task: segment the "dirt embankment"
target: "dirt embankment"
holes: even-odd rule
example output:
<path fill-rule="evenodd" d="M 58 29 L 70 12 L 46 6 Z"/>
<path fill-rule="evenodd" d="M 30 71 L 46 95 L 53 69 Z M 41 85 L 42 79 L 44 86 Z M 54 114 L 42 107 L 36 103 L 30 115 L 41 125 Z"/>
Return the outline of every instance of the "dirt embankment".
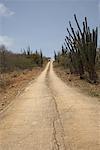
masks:
<path fill-rule="evenodd" d="M 90 96 L 100 98 L 100 84 L 91 84 L 84 80 L 80 80 L 80 77 L 78 75 L 74 75 L 69 73 L 68 70 L 63 69 L 62 67 L 57 67 L 59 66 L 54 65 L 54 71 L 56 72 L 57 76 L 61 78 L 66 84 L 72 87 L 78 88 L 76 89 L 83 93 Z"/>
<path fill-rule="evenodd" d="M 34 68 L 31 70 L 17 71 L 11 72 L 13 73 L 8 73 L 4 75 L 4 79 L 3 80 L 1 80 L 2 83 L 3 81 L 4 80 L 5 84 L 0 86 L 0 111 L 1 111 L 13 100 L 16 95 L 21 93 L 29 82 L 32 80 L 34 80 L 43 70 L 43 68 L 37 67 L 38 68 Z"/>

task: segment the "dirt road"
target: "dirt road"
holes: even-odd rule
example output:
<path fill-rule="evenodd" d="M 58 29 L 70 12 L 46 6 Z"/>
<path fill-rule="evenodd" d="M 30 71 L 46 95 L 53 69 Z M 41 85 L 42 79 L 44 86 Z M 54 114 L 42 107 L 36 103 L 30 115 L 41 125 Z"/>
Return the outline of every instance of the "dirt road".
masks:
<path fill-rule="evenodd" d="M 100 102 L 96 99 L 85 96 L 78 92 L 74 89 L 67 86 L 57 77 L 53 70 L 52 65 L 48 63 L 45 69 L 41 74 L 36 80 L 31 82 L 20 96 L 16 97 L 16 100 L 11 104 L 7 110 L 0 114 L 0 150 L 100 150 Z"/>

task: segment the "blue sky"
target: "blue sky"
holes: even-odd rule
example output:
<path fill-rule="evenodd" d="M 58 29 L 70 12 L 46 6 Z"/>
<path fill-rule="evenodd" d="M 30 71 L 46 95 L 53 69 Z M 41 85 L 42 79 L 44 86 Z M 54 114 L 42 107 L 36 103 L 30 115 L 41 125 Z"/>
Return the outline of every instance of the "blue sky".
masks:
<path fill-rule="evenodd" d="M 100 16 L 100 1 L 98 0 L 0 0 L 0 42 L 5 44 L 10 49 L 13 51 L 18 52 L 23 48 L 27 48 L 28 44 L 34 52 L 37 49 L 42 49 L 43 53 L 48 56 L 52 56 L 54 50 L 59 50 L 64 42 L 64 39 L 67 33 L 65 28 L 69 26 L 68 23 L 70 19 L 73 25 L 76 29 L 76 25 L 73 17 L 74 13 L 76 14 L 81 26 L 83 20 L 86 15 L 88 19 L 88 24 L 93 28 L 97 26 L 99 26 L 100 22 L 99 18 Z"/>

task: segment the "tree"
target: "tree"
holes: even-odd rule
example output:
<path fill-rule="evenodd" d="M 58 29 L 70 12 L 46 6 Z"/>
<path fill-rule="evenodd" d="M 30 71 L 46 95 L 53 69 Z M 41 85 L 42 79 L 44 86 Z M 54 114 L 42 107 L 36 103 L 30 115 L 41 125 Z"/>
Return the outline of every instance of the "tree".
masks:
<path fill-rule="evenodd" d="M 57 55 L 55 51 L 54 52 L 54 56 L 55 62 L 57 59 Z"/>
<path fill-rule="evenodd" d="M 31 53 L 30 46 L 28 46 L 27 50 L 27 54 L 29 57 Z"/>
<path fill-rule="evenodd" d="M 5 45 L 1 45 L 0 48 L 0 72 L 3 73 L 5 72 L 6 68 L 6 49 Z"/>
<path fill-rule="evenodd" d="M 43 65 L 43 55 L 41 49 L 40 51 L 40 62 L 41 68 Z"/>
<path fill-rule="evenodd" d="M 6 84 L 5 79 L 5 75 L 4 74 L 6 70 L 6 49 L 5 45 L 1 45 L 0 48 L 0 85 L 2 86 L 3 90 L 5 90 Z"/>

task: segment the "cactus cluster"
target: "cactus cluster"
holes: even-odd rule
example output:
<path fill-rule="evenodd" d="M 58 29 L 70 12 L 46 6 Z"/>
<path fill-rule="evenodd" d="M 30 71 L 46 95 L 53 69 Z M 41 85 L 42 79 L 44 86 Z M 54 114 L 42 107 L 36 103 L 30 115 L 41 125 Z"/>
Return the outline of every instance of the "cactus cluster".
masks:
<path fill-rule="evenodd" d="M 69 22 L 69 26 L 70 24 L 71 33 L 67 27 L 67 31 L 69 35 L 70 36 L 66 36 L 65 43 L 67 48 L 70 52 L 70 56 L 72 61 L 74 64 L 73 68 L 74 68 L 76 72 L 79 72 L 81 79 L 83 76 L 85 71 L 88 72 L 89 76 L 89 80 L 92 82 L 96 82 L 97 74 L 96 76 L 95 65 L 96 52 L 97 46 L 97 28 L 92 30 L 92 32 L 90 31 L 90 27 L 89 27 L 87 22 L 87 18 L 85 16 L 85 20 L 83 22 L 83 29 L 82 31 L 77 20 L 76 15 L 74 15 L 74 18 L 77 25 L 78 30 L 75 32 L 73 27 L 72 26 L 70 20 Z"/>
<path fill-rule="evenodd" d="M 64 51 L 67 57 L 69 57 L 69 66 L 71 73 L 75 73 L 80 74 L 80 78 L 84 78 L 84 74 L 87 72 L 88 73 L 88 77 L 89 81 L 93 83 L 96 82 L 97 76 L 95 69 L 96 50 L 97 48 L 97 37 L 98 31 L 97 27 L 91 31 L 89 26 L 88 25 L 86 16 L 85 18 L 82 25 L 83 29 L 81 29 L 81 28 L 76 17 L 76 15 L 74 15 L 74 18 L 77 26 L 77 30 L 74 30 L 70 21 L 69 20 L 70 31 L 67 27 L 67 31 L 68 35 L 65 38 L 65 43 L 64 41 L 65 50 L 64 48 L 62 52 L 64 55 Z"/>

